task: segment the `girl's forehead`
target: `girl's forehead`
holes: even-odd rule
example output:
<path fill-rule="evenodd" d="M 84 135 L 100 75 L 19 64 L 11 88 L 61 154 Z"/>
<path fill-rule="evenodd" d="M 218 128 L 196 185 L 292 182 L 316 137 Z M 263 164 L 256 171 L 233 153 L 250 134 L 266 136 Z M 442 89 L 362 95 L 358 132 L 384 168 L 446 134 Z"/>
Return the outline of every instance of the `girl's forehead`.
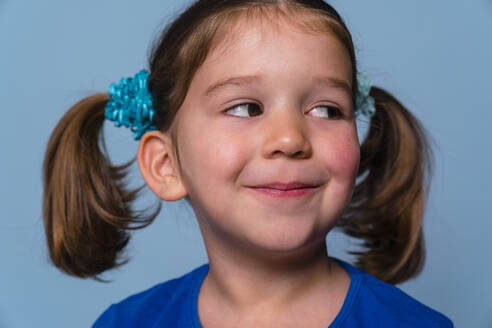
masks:
<path fill-rule="evenodd" d="M 314 36 L 338 43 L 343 46 L 334 32 L 327 24 L 322 22 L 314 17 L 305 18 L 306 14 L 287 18 L 283 16 L 275 18 L 259 16 L 253 18 L 247 15 L 240 16 L 232 23 L 225 25 L 217 31 L 211 43 L 211 47 L 206 59 L 213 61 L 220 57 L 227 56 L 228 52 L 232 50 L 239 45 L 244 46 L 250 45 L 253 46 L 260 42 L 269 42 L 288 37 L 289 33 L 303 34 L 307 36 Z M 299 20 L 295 19 L 299 16 Z M 309 21 L 309 23 L 301 23 Z"/>
<path fill-rule="evenodd" d="M 220 35 L 208 54 L 200 70 L 210 79 L 217 75 L 222 76 L 235 72 L 250 73 L 258 73 L 250 71 L 273 71 L 275 66 L 283 65 L 290 69 L 305 67 L 334 74 L 339 78 L 347 79 L 347 83 L 351 85 L 351 62 L 349 54 L 346 48 L 333 32 L 313 31 L 303 28 L 284 20 L 279 22 L 272 23 L 263 20 L 261 24 L 252 24 L 247 21 L 241 21 L 228 31 Z"/>

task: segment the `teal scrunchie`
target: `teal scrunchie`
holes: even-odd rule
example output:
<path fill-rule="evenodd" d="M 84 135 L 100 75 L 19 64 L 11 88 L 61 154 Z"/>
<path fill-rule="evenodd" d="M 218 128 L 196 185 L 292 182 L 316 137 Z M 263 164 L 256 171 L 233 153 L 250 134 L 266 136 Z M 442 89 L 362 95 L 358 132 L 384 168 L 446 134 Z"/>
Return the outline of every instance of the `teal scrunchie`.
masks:
<path fill-rule="evenodd" d="M 129 127 L 134 133 L 134 139 L 139 140 L 144 133 L 156 129 L 154 124 L 155 110 L 153 106 L 153 100 L 148 88 L 148 82 L 149 74 L 144 68 L 132 78 L 122 78 L 118 84 L 112 83 L 109 89 L 110 97 L 105 109 L 105 118 L 115 122 L 115 126 L 119 127 L 122 126 Z M 358 92 L 356 96 L 356 114 L 362 114 L 371 118 L 375 113 L 376 109 L 374 99 L 369 94 L 372 86 L 368 78 L 357 72 Z"/>
<path fill-rule="evenodd" d="M 115 126 L 119 127 L 122 126 L 129 127 L 134 133 L 134 139 L 138 141 L 145 132 L 157 129 L 153 123 L 155 115 L 155 111 L 153 107 L 153 100 L 148 88 L 148 81 L 149 75 L 147 71 L 143 69 L 132 78 L 122 78 L 118 84 L 112 83 L 109 89 L 110 97 L 105 109 L 105 118 L 115 122 Z"/>
<path fill-rule="evenodd" d="M 372 87 L 370 80 L 364 75 L 360 73 L 357 73 L 357 77 L 358 91 L 356 97 L 356 111 L 355 109 L 356 114 L 361 114 L 368 117 L 372 117 L 376 111 L 375 102 L 374 98 L 370 95 L 370 91 Z"/>

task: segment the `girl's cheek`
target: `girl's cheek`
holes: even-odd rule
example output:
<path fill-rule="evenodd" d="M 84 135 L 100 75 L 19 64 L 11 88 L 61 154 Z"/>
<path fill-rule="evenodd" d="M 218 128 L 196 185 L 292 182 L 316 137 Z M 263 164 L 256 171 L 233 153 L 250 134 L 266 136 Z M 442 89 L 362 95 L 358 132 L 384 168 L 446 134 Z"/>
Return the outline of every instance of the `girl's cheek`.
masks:
<path fill-rule="evenodd" d="M 209 180 L 228 176 L 233 172 L 239 169 L 244 156 L 245 147 L 244 142 L 240 136 L 225 133 L 221 129 L 209 127 L 206 132 L 200 129 L 190 129 L 190 134 L 184 137 L 186 141 L 184 147 L 184 152 L 183 157 L 186 157 L 187 163 L 182 164 L 188 166 L 189 173 L 195 176 L 200 175 L 200 179 Z M 201 131 L 203 133 L 195 133 Z"/>
<path fill-rule="evenodd" d="M 339 135 L 330 141 L 326 147 L 329 147 L 329 151 L 324 153 L 326 163 L 328 163 L 330 171 L 330 175 L 344 179 L 354 180 L 357 175 L 360 159 L 360 147 L 357 138 L 351 134 L 347 134 L 344 138 Z"/>

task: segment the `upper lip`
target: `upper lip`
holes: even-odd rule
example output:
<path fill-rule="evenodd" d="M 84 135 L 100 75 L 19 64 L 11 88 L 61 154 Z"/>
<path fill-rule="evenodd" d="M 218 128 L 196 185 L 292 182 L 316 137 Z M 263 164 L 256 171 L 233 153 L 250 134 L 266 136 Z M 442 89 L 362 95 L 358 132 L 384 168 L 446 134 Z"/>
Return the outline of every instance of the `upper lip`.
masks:
<path fill-rule="evenodd" d="M 264 184 L 253 186 L 253 188 L 267 188 L 281 190 L 287 190 L 305 188 L 310 188 L 319 186 L 317 185 L 316 185 L 308 183 L 304 183 L 296 181 L 292 182 L 285 183 L 279 182 L 275 182 Z"/>

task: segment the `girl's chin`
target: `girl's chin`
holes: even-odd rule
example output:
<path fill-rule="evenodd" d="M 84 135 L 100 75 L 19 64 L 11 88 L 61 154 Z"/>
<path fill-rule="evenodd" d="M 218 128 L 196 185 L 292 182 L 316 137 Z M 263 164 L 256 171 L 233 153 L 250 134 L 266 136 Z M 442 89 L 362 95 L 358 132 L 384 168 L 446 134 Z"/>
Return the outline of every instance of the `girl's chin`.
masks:
<path fill-rule="evenodd" d="M 321 234 L 315 235 L 312 230 L 305 227 L 302 229 L 271 229 L 267 231 L 259 232 L 249 236 L 245 236 L 245 242 L 253 253 L 263 254 L 264 256 L 279 257 L 289 257 L 299 255 L 303 255 L 313 249 L 317 249 L 323 243 L 325 243 L 326 234 Z"/>

